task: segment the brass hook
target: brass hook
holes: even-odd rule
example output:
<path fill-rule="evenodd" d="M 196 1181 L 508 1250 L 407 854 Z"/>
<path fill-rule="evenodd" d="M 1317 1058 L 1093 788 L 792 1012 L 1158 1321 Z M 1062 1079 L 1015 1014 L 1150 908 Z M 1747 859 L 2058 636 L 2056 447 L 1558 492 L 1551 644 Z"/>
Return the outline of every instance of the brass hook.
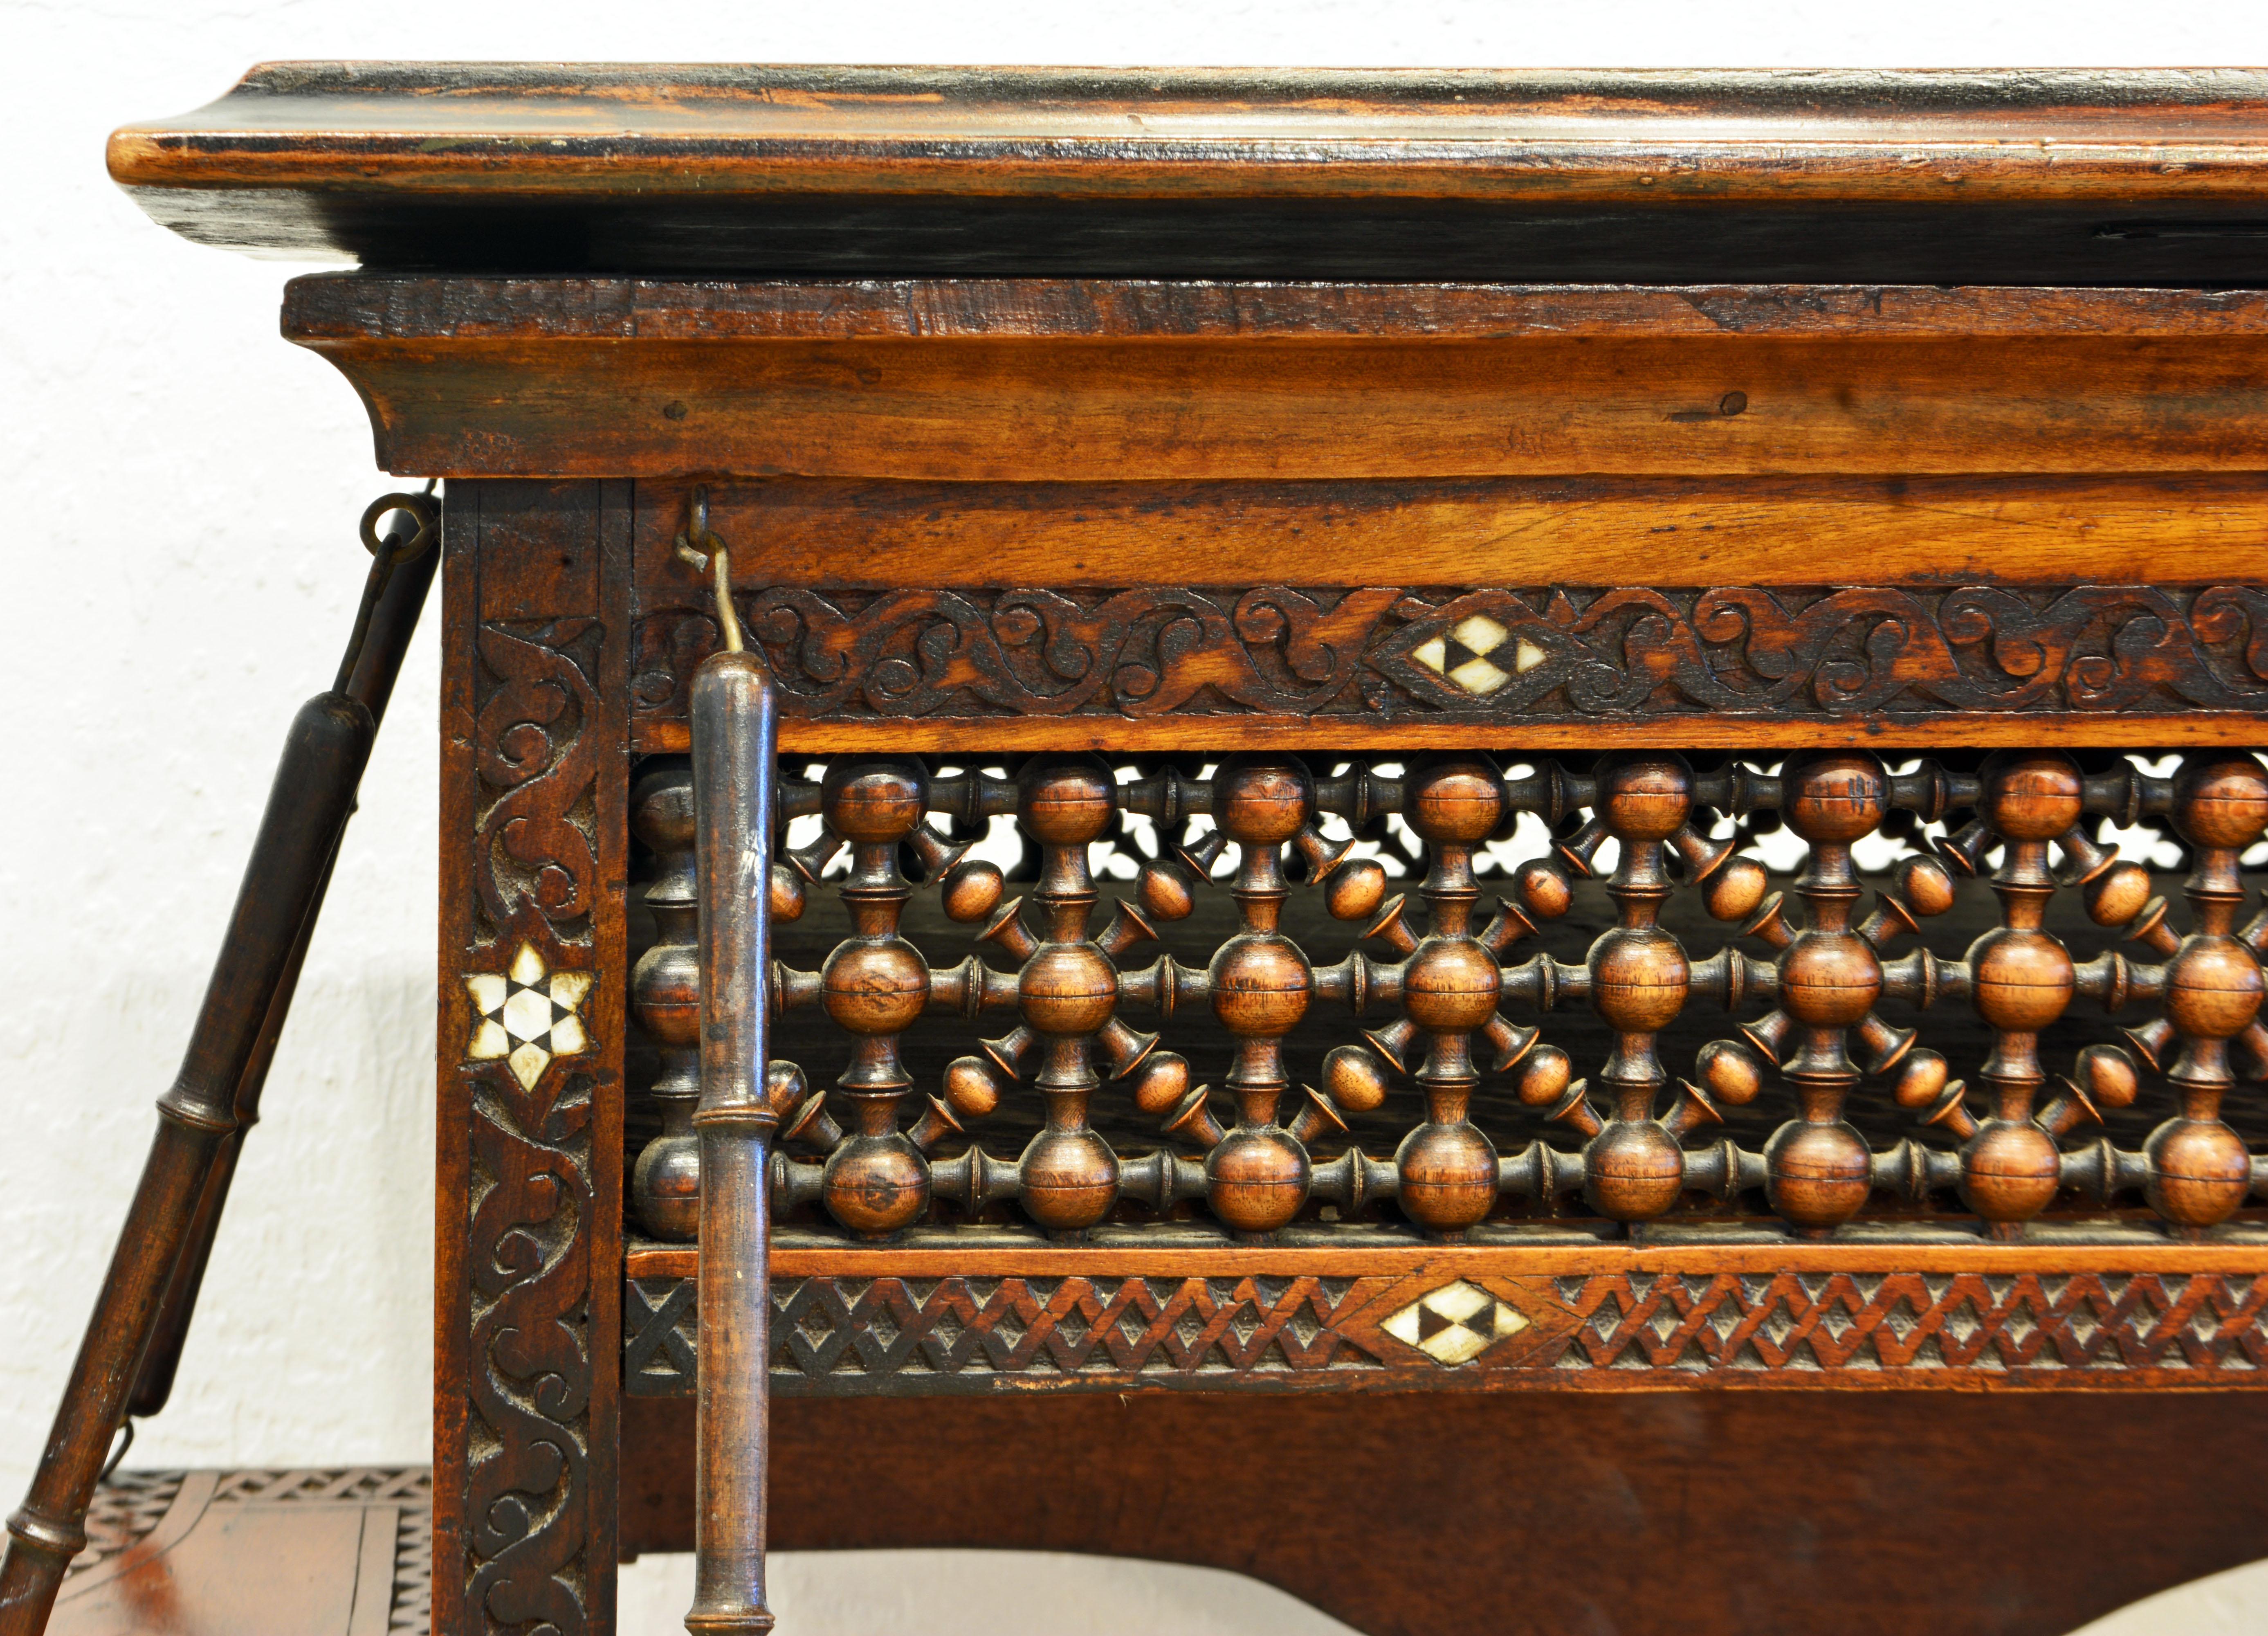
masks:
<path fill-rule="evenodd" d="M 387 568 L 395 567 L 416 558 L 432 545 L 438 534 L 439 508 L 433 497 L 434 483 L 429 483 L 424 492 L 418 494 L 398 492 L 380 496 L 365 509 L 358 527 L 363 545 L 375 558 L 386 549 L 375 528 L 379 520 L 397 512 L 414 519 L 417 526 L 414 535 L 394 548 Z"/>
<path fill-rule="evenodd" d="M 743 631 L 730 597 L 729 547 L 708 525 L 708 493 L 704 485 L 696 485 L 689 497 L 688 527 L 674 537 L 674 554 L 698 571 L 711 573 L 718 619 L 727 652 L 745 652 Z"/>

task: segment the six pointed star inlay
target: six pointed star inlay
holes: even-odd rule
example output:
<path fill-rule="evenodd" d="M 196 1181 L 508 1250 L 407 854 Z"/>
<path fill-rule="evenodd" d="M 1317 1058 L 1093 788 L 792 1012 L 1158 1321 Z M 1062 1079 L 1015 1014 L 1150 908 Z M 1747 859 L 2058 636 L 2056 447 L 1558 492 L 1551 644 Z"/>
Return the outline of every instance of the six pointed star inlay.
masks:
<path fill-rule="evenodd" d="M 578 1012 L 593 980 L 588 972 L 552 972 L 531 944 L 521 943 L 506 973 L 471 973 L 463 978 L 477 1013 L 467 1055 L 475 1061 L 504 1059 L 523 1087 L 531 1091 L 555 1057 L 576 1055 L 588 1049 L 590 1042 Z"/>

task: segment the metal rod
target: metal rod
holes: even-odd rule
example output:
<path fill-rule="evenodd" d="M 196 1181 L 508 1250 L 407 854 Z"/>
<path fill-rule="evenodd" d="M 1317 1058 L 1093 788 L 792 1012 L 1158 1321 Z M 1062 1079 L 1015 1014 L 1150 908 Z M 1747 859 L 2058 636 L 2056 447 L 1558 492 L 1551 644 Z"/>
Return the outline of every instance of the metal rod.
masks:
<path fill-rule="evenodd" d="M 690 697 L 701 984 L 701 1090 L 693 1120 L 700 1149 L 695 1600 L 684 1623 L 696 1636 L 770 1631 L 764 1587 L 768 1436 L 769 1301 L 767 1148 L 779 1116 L 767 1096 L 770 883 L 777 727 L 774 682 L 759 651 L 716 652 L 696 670 Z"/>

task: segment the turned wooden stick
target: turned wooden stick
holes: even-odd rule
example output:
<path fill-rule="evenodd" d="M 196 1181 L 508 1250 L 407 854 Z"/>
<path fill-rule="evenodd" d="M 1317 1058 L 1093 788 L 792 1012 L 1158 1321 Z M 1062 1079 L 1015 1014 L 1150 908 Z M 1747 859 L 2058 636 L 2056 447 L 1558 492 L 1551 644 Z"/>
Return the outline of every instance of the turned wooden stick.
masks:
<path fill-rule="evenodd" d="M 142 1419 L 161 1411 L 168 1400 L 244 1142 L 259 1117 L 260 1100 L 335 863 L 336 844 L 298 933 L 234 1101 L 236 1129 L 223 1139 L 127 1404 L 128 1416 Z M 373 607 L 366 631 L 343 691 L 370 709 L 375 728 L 382 720 L 438 564 L 440 551 L 430 548 L 394 566 Z M 381 542 L 383 551 L 394 555 L 411 546 L 422 520 L 416 514 L 406 513 Z"/>
<path fill-rule="evenodd" d="M 180 1072 L 158 1103 L 159 1126 L 26 1502 L 7 1522 L 10 1542 L 0 1572 L 0 1636 L 37 1636 L 44 1628 L 67 1566 L 85 1544 L 85 1517 L 159 1310 L 223 1143 L 236 1128 L 235 1103 L 302 926 L 306 923 L 368 757 L 376 726 L 370 707 L 342 691 L 326 691 L 302 706 L 292 725 L 243 881 Z"/>
<path fill-rule="evenodd" d="M 711 655 L 695 674 L 690 702 L 701 983 L 700 1094 L 692 1121 L 698 1137 L 701 1175 L 697 1274 L 696 1598 L 684 1623 L 696 1636 L 771 1630 L 764 1588 L 769 1342 L 767 1146 L 779 1118 L 767 1094 L 770 882 L 777 726 L 773 679 L 758 652 L 732 651 Z"/>

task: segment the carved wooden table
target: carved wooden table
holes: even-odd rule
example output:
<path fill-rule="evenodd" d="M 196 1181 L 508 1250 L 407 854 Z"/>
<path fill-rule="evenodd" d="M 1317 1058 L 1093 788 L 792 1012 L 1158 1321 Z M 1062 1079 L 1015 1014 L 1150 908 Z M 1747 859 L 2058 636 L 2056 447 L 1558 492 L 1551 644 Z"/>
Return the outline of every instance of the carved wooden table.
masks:
<path fill-rule="evenodd" d="M 2268 77 L 2256 75 L 1239 75 L 310 66 L 261 69 L 210 109 L 116 136 L 112 170 L 159 221 L 209 243 L 361 258 L 288 286 L 283 325 L 362 393 L 388 471 L 446 479 L 435 1617 L 445 1632 L 610 1629 L 615 1558 L 690 1538 L 692 940 L 685 684 L 718 628 L 674 540 L 704 520 L 733 549 L 737 608 L 784 689 L 777 1048 L 809 1080 L 775 1164 L 775 1545 L 1026 1544 L 1212 1562 L 1263 1575 L 1370 1632 L 1842 1630 L 2054 1632 L 2160 1587 L 2258 1555 L 2268 1320 L 2268 1057 L 2255 902 L 2268 777 L 2256 759 L 2268 678 Z"/>

